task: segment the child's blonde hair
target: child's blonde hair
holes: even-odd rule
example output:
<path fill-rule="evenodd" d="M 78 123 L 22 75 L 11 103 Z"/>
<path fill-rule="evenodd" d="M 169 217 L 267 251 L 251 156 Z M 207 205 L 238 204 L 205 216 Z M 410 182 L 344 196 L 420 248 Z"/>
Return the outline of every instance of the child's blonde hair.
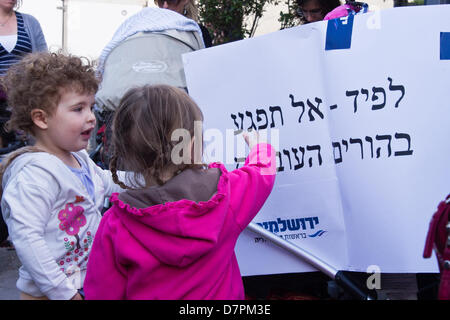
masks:
<path fill-rule="evenodd" d="M 186 163 L 176 164 L 172 161 L 172 151 L 175 145 L 181 141 L 171 141 L 173 132 L 178 129 L 184 129 L 189 132 L 190 137 L 194 137 L 194 122 L 203 120 L 202 112 L 194 101 L 183 90 L 166 85 L 149 85 L 129 90 L 124 96 L 114 116 L 112 128 L 112 154 L 110 166 L 114 182 L 124 188 L 129 188 L 118 179 L 116 172 L 118 168 L 135 173 L 134 181 L 138 181 L 138 176 L 143 176 L 146 182 L 154 181 L 162 186 L 163 182 L 163 173 L 169 170 L 173 172 L 181 171 L 187 168 L 204 167 L 203 164 Z M 148 187 L 148 182 L 144 186 L 141 182 L 139 187 Z M 203 140 L 196 142 L 203 144 Z"/>

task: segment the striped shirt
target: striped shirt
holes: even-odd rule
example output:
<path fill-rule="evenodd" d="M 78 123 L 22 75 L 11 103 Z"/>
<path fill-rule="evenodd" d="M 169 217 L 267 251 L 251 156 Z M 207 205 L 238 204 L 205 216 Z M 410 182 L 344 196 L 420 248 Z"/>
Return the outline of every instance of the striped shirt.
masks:
<path fill-rule="evenodd" d="M 29 36 L 25 30 L 24 21 L 22 16 L 19 12 L 15 12 L 17 20 L 17 41 L 15 46 L 13 50 L 9 53 L 0 43 L 0 75 L 4 75 L 10 66 L 16 63 L 26 54 L 32 52 L 32 47 L 31 42 Z"/>

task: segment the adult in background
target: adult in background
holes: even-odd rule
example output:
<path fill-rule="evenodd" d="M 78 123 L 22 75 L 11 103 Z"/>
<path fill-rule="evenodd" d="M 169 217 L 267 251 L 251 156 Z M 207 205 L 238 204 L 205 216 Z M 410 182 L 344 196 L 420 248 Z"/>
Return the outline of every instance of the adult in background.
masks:
<path fill-rule="evenodd" d="M 299 12 L 298 12 L 300 16 L 301 24 L 305 24 L 318 21 L 322 21 L 327 14 L 337 7 L 341 5 L 340 0 L 296 0 L 299 8 Z"/>
<path fill-rule="evenodd" d="M 196 5 L 195 0 L 155 0 L 155 3 L 158 7 L 168 9 L 179 13 L 190 19 L 195 20 L 198 24 L 198 9 Z M 212 39 L 210 34 L 207 28 L 199 23 L 199 26 L 202 33 L 205 46 L 207 48 L 212 46 Z"/>
<path fill-rule="evenodd" d="M 10 66 L 18 62 L 25 54 L 40 51 L 47 51 L 47 44 L 40 25 L 36 18 L 30 15 L 19 12 L 15 10 L 21 5 L 22 0 L 0 0 L 0 77 L 4 75 Z M 15 140 L 14 134 L 5 132 L 3 125 L 10 118 L 10 113 L 7 109 L 6 100 L 6 96 L 0 87 L 0 147 L 5 147 L 11 142 Z"/>

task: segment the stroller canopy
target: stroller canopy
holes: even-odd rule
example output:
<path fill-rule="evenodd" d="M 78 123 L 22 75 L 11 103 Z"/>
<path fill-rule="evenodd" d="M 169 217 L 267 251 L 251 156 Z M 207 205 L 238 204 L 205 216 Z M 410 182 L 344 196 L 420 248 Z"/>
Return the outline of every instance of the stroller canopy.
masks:
<path fill-rule="evenodd" d="M 102 76 L 102 81 L 96 97 L 97 104 L 100 108 L 114 111 L 117 107 L 121 98 L 127 90 L 133 87 L 149 84 L 166 84 L 186 89 L 186 83 L 181 55 L 185 53 L 190 52 L 204 48 L 201 31 L 197 23 L 171 10 L 156 8 L 145 8 L 137 14 L 132 16 L 123 23 L 116 32 L 112 39 L 103 51 L 99 59 L 98 73 Z"/>

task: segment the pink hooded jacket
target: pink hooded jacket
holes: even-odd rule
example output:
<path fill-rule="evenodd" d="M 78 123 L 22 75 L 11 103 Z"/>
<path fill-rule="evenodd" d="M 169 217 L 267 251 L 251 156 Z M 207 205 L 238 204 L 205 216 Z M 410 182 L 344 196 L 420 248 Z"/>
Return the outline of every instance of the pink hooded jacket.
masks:
<path fill-rule="evenodd" d="M 155 186 L 141 190 L 129 190 L 119 195 L 114 193 L 111 199 L 113 207 L 106 212 L 97 231 L 88 263 L 87 274 L 84 284 L 86 299 L 188 299 L 192 300 L 207 299 L 244 299 L 244 292 L 242 280 L 234 249 L 238 237 L 259 211 L 271 192 L 275 179 L 275 151 L 269 144 L 260 144 L 252 149 L 243 167 L 230 172 L 222 165 L 217 163 L 211 164 L 207 170 L 187 169 L 161 186 Z"/>

